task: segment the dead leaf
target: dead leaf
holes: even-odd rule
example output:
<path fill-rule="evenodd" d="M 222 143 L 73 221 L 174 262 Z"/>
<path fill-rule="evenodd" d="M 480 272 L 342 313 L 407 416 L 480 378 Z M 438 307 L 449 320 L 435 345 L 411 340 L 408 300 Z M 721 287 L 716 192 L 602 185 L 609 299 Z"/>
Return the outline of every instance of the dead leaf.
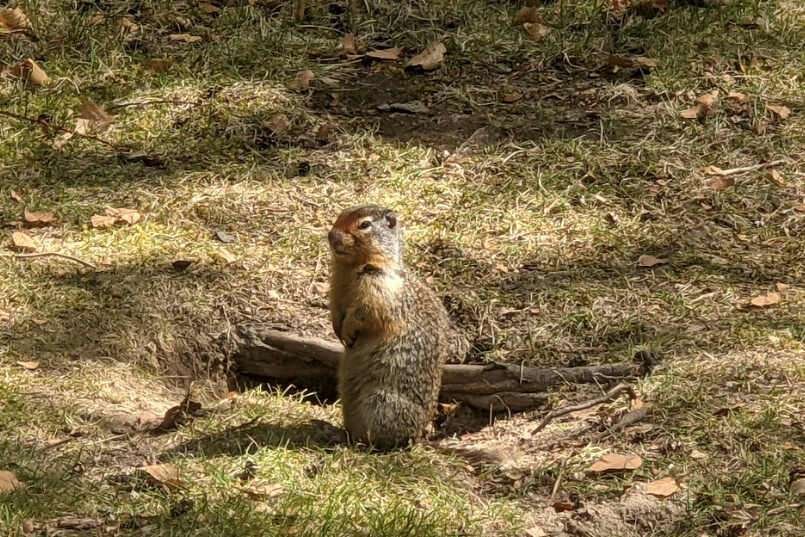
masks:
<path fill-rule="evenodd" d="M 10 191 L 10 196 L 15 202 L 19 203 L 23 203 L 23 199 L 20 194 L 13 190 Z"/>
<path fill-rule="evenodd" d="M 18 231 L 14 231 L 11 236 L 14 249 L 24 252 L 32 252 L 36 251 L 37 247 L 35 243 L 31 237 L 25 233 Z"/>
<path fill-rule="evenodd" d="M 650 255 L 641 255 L 638 260 L 638 265 L 642 267 L 653 267 L 659 265 L 666 264 L 670 261 L 665 258 L 660 258 Z"/>
<path fill-rule="evenodd" d="M 679 491 L 681 489 L 673 477 L 666 477 L 664 478 L 647 483 L 645 487 L 645 492 L 648 494 L 659 497 L 668 497 Z"/>
<path fill-rule="evenodd" d="M 377 50 L 370 51 L 366 53 L 367 57 L 378 60 L 393 61 L 399 60 L 400 56 L 402 52 L 402 48 L 394 47 L 392 48 Z"/>
<path fill-rule="evenodd" d="M 709 165 L 702 169 L 702 172 L 707 175 L 725 175 L 725 171 L 719 167 L 713 165 Z"/>
<path fill-rule="evenodd" d="M 26 519 L 22 521 L 22 528 L 23 534 L 28 535 L 32 535 L 36 531 L 36 527 L 32 519 Z"/>
<path fill-rule="evenodd" d="M 181 33 L 179 34 L 171 34 L 168 36 L 169 40 L 175 42 L 179 43 L 190 44 L 202 41 L 203 39 L 202 37 L 185 33 Z"/>
<path fill-rule="evenodd" d="M 782 105 L 777 106 L 775 105 L 767 105 L 767 109 L 777 116 L 782 120 L 787 119 L 792 113 L 791 109 L 786 106 Z"/>
<path fill-rule="evenodd" d="M 776 304 L 780 302 L 781 298 L 780 294 L 776 292 L 770 292 L 768 293 L 759 295 L 754 297 L 750 300 L 750 304 L 755 307 L 762 308 L 768 307 Z"/>
<path fill-rule="evenodd" d="M 548 535 L 542 528 L 535 526 L 533 527 L 525 530 L 526 535 L 529 537 L 545 537 Z"/>
<path fill-rule="evenodd" d="M 699 460 L 707 459 L 708 455 L 705 453 L 697 449 L 693 449 L 690 453 L 690 455 L 689 455 L 692 459 Z"/>
<path fill-rule="evenodd" d="M 509 104 L 514 103 L 522 99 L 524 94 L 515 88 L 511 87 L 507 87 L 502 90 L 500 97 L 501 101 Z"/>
<path fill-rule="evenodd" d="M 531 40 L 538 41 L 542 39 L 548 35 L 552 30 L 552 28 L 537 22 L 532 23 L 524 23 L 523 27 L 526 32 L 528 36 Z"/>
<path fill-rule="evenodd" d="M 406 65 L 406 69 L 420 69 L 427 72 L 439 68 L 444 59 L 444 55 L 446 52 L 446 47 L 440 42 L 437 41 L 430 44 L 426 49 L 409 60 Z"/>
<path fill-rule="evenodd" d="M 77 118 L 75 128 L 71 131 L 64 132 L 53 140 L 52 144 L 55 149 L 61 150 L 67 143 L 71 139 L 75 136 L 85 134 L 89 131 L 90 121 L 83 118 Z"/>
<path fill-rule="evenodd" d="M 214 255 L 222 260 L 227 264 L 231 264 L 237 261 L 238 257 L 227 250 L 223 248 L 221 248 L 216 251 Z"/>
<path fill-rule="evenodd" d="M 34 370 L 38 369 L 39 365 L 39 361 L 17 361 L 16 364 L 27 370 Z"/>
<path fill-rule="evenodd" d="M 105 212 L 107 216 L 115 218 L 116 222 L 121 221 L 133 225 L 140 221 L 142 216 L 137 210 L 126 208 L 107 208 Z"/>
<path fill-rule="evenodd" d="M 10 471 L 0 470 L 0 494 L 8 493 L 23 487 L 23 484 L 19 481 L 17 477 L 14 473 Z"/>
<path fill-rule="evenodd" d="M 150 477 L 152 482 L 170 487 L 178 487 L 181 483 L 179 471 L 177 467 L 170 463 L 166 464 L 158 464 L 150 465 L 139 468 L 139 469 Z"/>
<path fill-rule="evenodd" d="M 291 84 L 292 89 L 300 91 L 309 89 L 312 82 L 315 78 L 315 74 L 310 70 L 304 70 L 297 73 L 295 80 Z"/>
<path fill-rule="evenodd" d="M 153 58 L 143 62 L 143 67 L 153 72 L 158 73 L 163 73 L 169 71 L 173 64 L 173 60 L 165 58 Z"/>
<path fill-rule="evenodd" d="M 121 29 L 125 32 L 130 33 L 134 33 L 138 31 L 140 27 L 134 20 L 132 16 L 123 16 L 118 23 Z"/>
<path fill-rule="evenodd" d="M 385 103 L 377 105 L 377 109 L 384 112 L 399 112 L 413 114 L 427 114 L 431 110 L 421 101 L 417 100 L 415 101 L 411 101 L 407 103 Z"/>
<path fill-rule="evenodd" d="M 805 478 L 800 478 L 793 481 L 790 486 L 790 491 L 793 496 L 805 497 Z"/>
<path fill-rule="evenodd" d="M 710 92 L 702 95 L 697 98 L 696 101 L 697 104 L 703 106 L 705 110 L 709 110 L 713 108 L 717 103 L 719 94 L 719 90 L 714 90 Z"/>
<path fill-rule="evenodd" d="M 201 414 L 202 404 L 192 399 L 192 391 L 188 391 L 183 400 L 177 405 L 167 410 L 162 419 L 153 430 L 162 432 L 174 430 L 190 421 Z"/>
<path fill-rule="evenodd" d="M 263 126 L 269 129 L 272 133 L 276 135 L 281 134 L 285 132 L 289 129 L 290 125 L 288 118 L 285 114 L 275 114 L 272 118 L 265 122 L 264 122 Z"/>
<path fill-rule="evenodd" d="M 261 501 L 278 497 L 285 493 L 285 489 L 282 485 L 276 484 L 258 484 L 252 483 L 248 486 L 237 486 L 236 488 L 251 498 L 251 499 Z"/>
<path fill-rule="evenodd" d="M 214 14 L 220 12 L 220 8 L 212 3 L 206 2 L 200 2 L 198 6 L 201 11 L 206 14 Z"/>
<path fill-rule="evenodd" d="M 328 143 L 332 141 L 333 135 L 335 130 L 335 126 L 328 123 L 326 123 L 319 126 L 316 131 L 314 136 L 316 140 L 320 143 L 324 144 Z"/>
<path fill-rule="evenodd" d="M 102 128 L 107 126 L 112 123 L 113 117 L 100 106 L 90 99 L 85 98 L 79 108 L 79 118 L 87 120 Z"/>
<path fill-rule="evenodd" d="M 107 228 L 112 226 L 117 222 L 117 218 L 105 215 L 93 215 L 90 220 L 92 227 L 97 229 L 100 228 Z"/>
<path fill-rule="evenodd" d="M 55 222 L 56 218 L 54 214 L 50 212 L 42 212 L 28 211 L 26 208 L 24 211 L 24 220 L 25 222 L 34 226 L 46 226 L 51 224 Z"/>
<path fill-rule="evenodd" d="M 29 58 L 9 69 L 9 73 L 13 76 L 24 79 L 33 86 L 44 86 L 50 83 L 50 79 L 45 72 L 34 60 Z"/>
<path fill-rule="evenodd" d="M 747 103 L 749 99 L 748 96 L 740 92 L 730 91 L 727 96 L 727 99 L 733 100 L 741 104 Z"/>
<path fill-rule="evenodd" d="M 684 110 L 679 114 L 681 118 L 688 119 L 695 119 L 699 118 L 702 113 L 701 106 L 694 106 L 696 107 L 689 108 Z"/>
<path fill-rule="evenodd" d="M 521 8 L 513 18 L 513 24 L 518 25 L 526 23 L 539 23 L 543 21 L 537 8 L 532 6 L 526 6 Z"/>
<path fill-rule="evenodd" d="M 637 455 L 625 455 L 612 453 L 604 455 L 591 465 L 588 471 L 599 473 L 614 471 L 633 470 L 639 468 L 642 464 L 642 458 Z"/>
<path fill-rule="evenodd" d="M 783 292 L 787 291 L 790 287 L 788 284 L 778 282 L 774 285 L 778 292 Z"/>
<path fill-rule="evenodd" d="M 0 9 L 0 34 L 6 33 L 21 32 L 32 28 L 30 20 L 28 18 L 21 8 L 17 7 L 18 8 L 4 8 Z"/>
<path fill-rule="evenodd" d="M 769 180 L 777 186 L 783 188 L 787 186 L 784 176 L 780 172 L 775 169 L 771 169 L 768 176 Z"/>
<path fill-rule="evenodd" d="M 733 186 L 734 186 L 735 182 L 734 178 L 726 176 L 719 176 L 711 179 L 707 181 L 707 185 L 713 190 L 718 191 L 722 191 Z"/>
<path fill-rule="evenodd" d="M 340 53 L 343 55 L 353 55 L 357 54 L 357 48 L 354 34 L 350 33 L 346 33 L 341 39 L 340 44 Z"/>

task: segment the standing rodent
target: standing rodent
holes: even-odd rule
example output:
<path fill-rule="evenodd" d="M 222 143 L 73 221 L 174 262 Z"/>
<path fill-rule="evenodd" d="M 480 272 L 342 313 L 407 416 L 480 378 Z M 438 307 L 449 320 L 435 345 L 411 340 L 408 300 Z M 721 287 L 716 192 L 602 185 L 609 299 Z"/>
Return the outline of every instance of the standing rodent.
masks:
<path fill-rule="evenodd" d="M 453 328 L 443 305 L 433 292 L 405 267 L 402 255 L 403 240 L 398 217 L 392 210 L 373 205 L 349 208 L 340 214 L 328 235 L 332 256 L 330 287 L 330 310 L 334 331 L 345 347 L 339 370 L 339 394 L 342 402 L 344 423 L 352 441 L 363 442 L 380 449 L 399 447 L 423 437 L 433 417 L 441 384 L 441 368 L 449 356 L 465 353 L 469 344 Z"/>

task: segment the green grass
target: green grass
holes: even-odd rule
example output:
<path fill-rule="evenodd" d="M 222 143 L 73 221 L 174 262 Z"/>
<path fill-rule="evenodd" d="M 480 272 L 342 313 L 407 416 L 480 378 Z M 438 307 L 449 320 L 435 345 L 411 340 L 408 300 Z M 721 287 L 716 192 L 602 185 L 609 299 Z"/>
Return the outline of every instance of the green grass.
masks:
<path fill-rule="evenodd" d="M 376 2 L 356 20 L 355 33 L 364 47 L 405 46 L 407 58 L 436 38 L 448 47 L 444 66 L 430 75 L 408 75 L 400 62 L 367 64 L 345 60 L 336 53 L 344 21 L 315 2 L 304 25 L 293 24 L 287 3 L 221 1 L 218 14 L 203 14 L 194 3 L 20 1 L 38 38 L 0 36 L 0 66 L 35 58 L 53 81 L 38 89 L 8 75 L 0 76 L 0 219 L 5 249 L 25 209 L 55 212 L 57 225 L 25 230 L 42 250 L 74 255 L 99 266 L 95 272 L 54 258 L 27 262 L 0 256 L 0 468 L 15 471 L 27 488 L 0 498 L 0 533 L 17 536 L 27 518 L 41 525 L 66 514 L 94 518 L 133 536 L 147 526 L 153 535 L 518 535 L 531 526 L 559 529 L 574 512 L 555 515 L 548 497 L 561 474 L 559 494 L 576 493 L 583 504 L 613 510 L 626 486 L 673 474 L 687 488 L 667 504 L 682 509 L 651 530 L 657 535 L 796 534 L 797 500 L 788 494 L 788 475 L 804 458 L 801 415 L 805 402 L 805 287 L 803 155 L 805 144 L 805 12 L 797 2 L 737 0 L 702 9 L 677 1 L 665 14 L 613 16 L 600 1 L 571 0 L 538 8 L 551 33 L 536 42 L 510 23 L 517 5 L 476 1 Z M 103 421 L 113 413 L 162 412 L 180 400 L 191 378 L 208 405 L 224 394 L 224 346 L 215 338 L 242 322 L 279 323 L 299 332 L 327 336 L 326 288 L 328 253 L 323 237 L 337 211 L 360 200 L 388 204 L 400 212 L 406 227 L 408 261 L 437 288 L 483 359 L 540 365 L 616 362 L 648 349 L 663 356 L 665 364 L 638 388 L 656 410 L 646 429 L 579 445 L 518 438 L 533 427 L 531 414 L 456 440 L 459 444 L 525 452 L 527 461 L 470 468 L 463 459 L 424 445 L 400 454 L 370 455 L 332 443 L 317 419 L 339 425 L 338 405 L 315 406 L 294 396 L 254 391 L 169 435 L 120 437 Z M 94 139 L 74 137 L 60 150 L 53 148 L 55 132 L 3 112 L 73 129 L 81 99 L 90 98 L 114 114 L 114 123 Z M 590 477 L 583 469 L 606 451 L 635 451 L 646 459 L 640 470 L 624 476 Z M 779 159 L 784 186 L 771 182 L 766 168 L 735 175 L 735 186 L 715 192 L 702 168 L 748 166 Z M 184 478 L 182 487 L 165 490 L 128 477 L 137 467 L 157 461 L 177 464 Z M 109 207 L 136 207 L 144 216 L 136 225 L 95 230 L 89 219 Z M 682 119 L 678 114 L 714 88 L 721 91 L 721 104 L 701 122 Z M 376 104 L 424 100 L 431 116 L 391 116 L 376 111 Z M 649 73 L 612 67 L 609 55 L 638 55 L 658 60 Z M 774 307 L 751 308 L 748 301 L 787 283 Z M 283 491 L 270 499 L 252 500 L 242 487 L 276 485 Z M 302 68 L 316 73 L 311 92 L 295 91 L 289 86 Z M 266 125 L 279 113 L 287 115 L 289 130 L 274 136 Z M 669 259 L 666 265 L 644 269 L 636 264 L 643 253 Z M 330 142 L 321 144 L 314 134 L 324 123 L 335 126 Z M 168 37 L 181 32 L 203 37 L 199 43 L 177 44 Z M 146 62 L 165 57 L 173 62 L 166 72 L 152 72 Z M 559 421 L 544 432 L 552 439 L 577 424 Z M 515 104 L 500 101 L 505 87 L 524 95 Z M 781 121 L 767 106 L 787 105 L 793 114 Z M 743 107 L 725 98 L 731 90 L 748 96 Z M 248 464 L 258 469 L 252 482 L 237 478 Z M 232 245 L 214 240 L 219 229 L 236 236 Z M 16 361 L 39 360 L 39 370 L 25 372 Z M 171 267 L 179 259 L 194 261 L 185 272 Z M 124 14 L 137 26 L 120 26 Z"/>

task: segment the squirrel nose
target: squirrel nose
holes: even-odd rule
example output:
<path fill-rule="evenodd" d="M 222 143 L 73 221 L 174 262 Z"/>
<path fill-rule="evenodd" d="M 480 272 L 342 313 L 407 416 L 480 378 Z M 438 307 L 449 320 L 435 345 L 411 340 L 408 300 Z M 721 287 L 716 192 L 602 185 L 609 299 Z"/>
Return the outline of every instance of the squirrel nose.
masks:
<path fill-rule="evenodd" d="M 328 232 L 328 241 L 331 246 L 338 246 L 342 243 L 342 239 L 343 235 L 339 230 L 333 229 Z"/>

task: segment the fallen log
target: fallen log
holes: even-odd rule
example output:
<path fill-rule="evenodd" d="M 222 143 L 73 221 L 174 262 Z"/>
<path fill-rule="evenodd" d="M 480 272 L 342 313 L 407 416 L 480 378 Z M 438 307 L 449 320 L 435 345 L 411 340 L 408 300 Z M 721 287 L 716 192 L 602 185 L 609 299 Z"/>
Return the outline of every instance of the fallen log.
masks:
<path fill-rule="evenodd" d="M 594 383 L 607 383 L 648 374 L 651 363 L 619 363 L 594 366 L 541 368 L 495 363 L 481 365 L 467 364 L 448 364 L 444 366 L 440 402 L 460 402 L 474 408 L 495 412 L 509 411 L 514 412 L 535 408 L 543 404 L 548 396 L 547 389 L 563 384 Z M 276 330 L 247 325 L 238 327 L 234 335 L 236 347 L 233 357 L 234 367 L 238 373 L 269 380 L 294 383 L 303 385 L 324 379 L 334 386 L 339 362 L 344 347 L 337 342 L 320 338 L 295 335 Z"/>

